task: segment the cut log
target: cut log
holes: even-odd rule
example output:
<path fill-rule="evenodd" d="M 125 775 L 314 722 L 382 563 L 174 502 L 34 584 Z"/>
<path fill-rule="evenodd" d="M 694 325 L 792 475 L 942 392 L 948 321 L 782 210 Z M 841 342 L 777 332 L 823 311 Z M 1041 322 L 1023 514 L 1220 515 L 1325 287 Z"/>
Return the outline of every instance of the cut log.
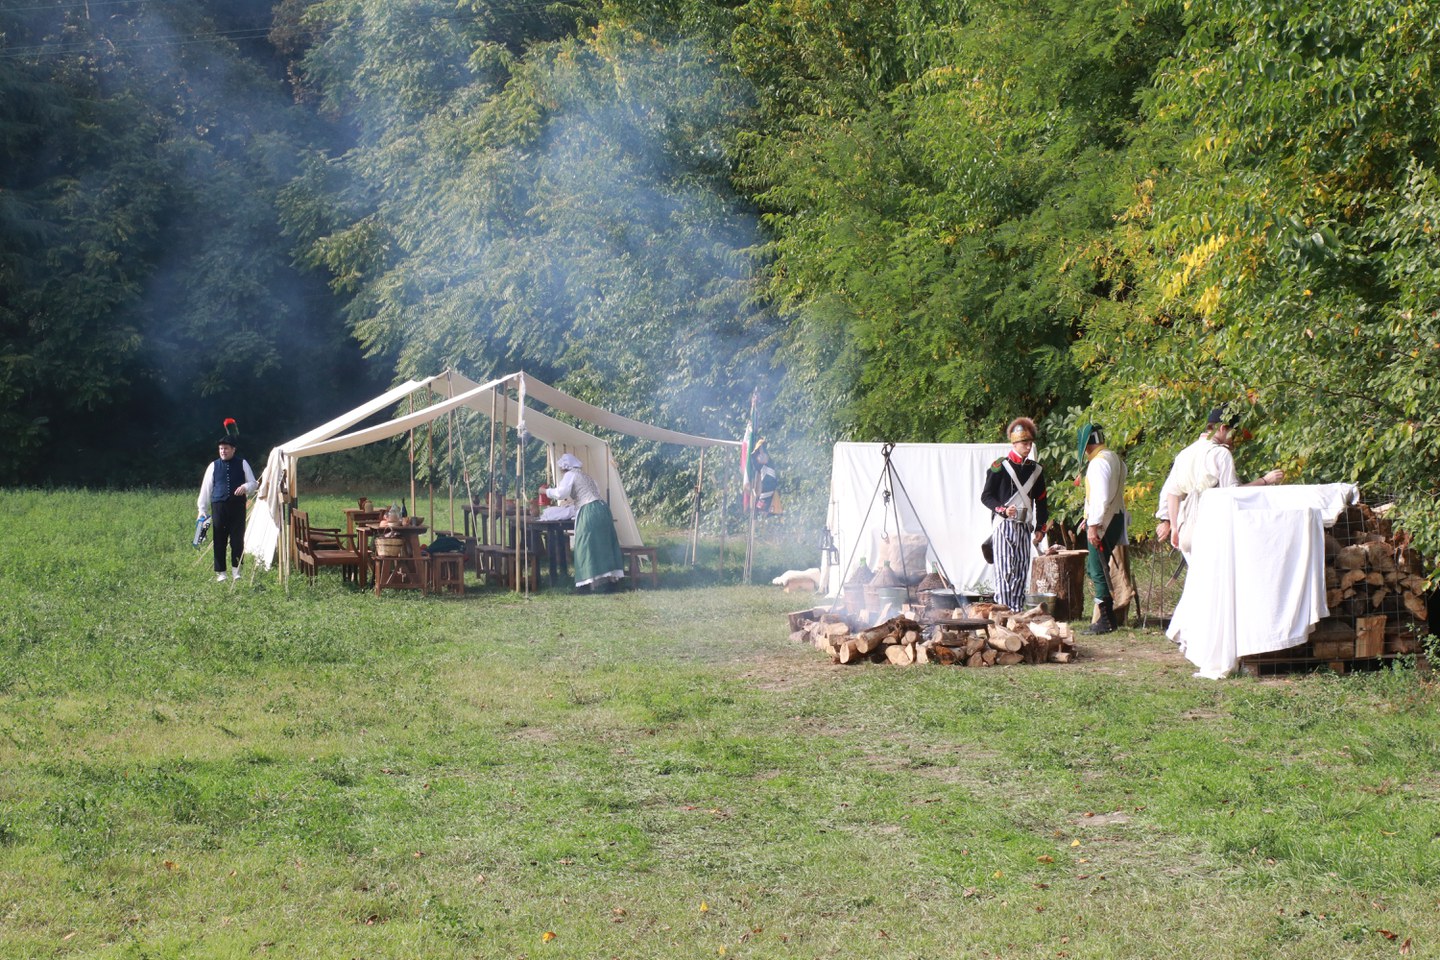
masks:
<path fill-rule="evenodd" d="M 1324 569 L 1325 585 L 1327 589 L 1334 589 L 1340 587 L 1340 573 L 1332 566 L 1327 565 Z"/>
<path fill-rule="evenodd" d="M 808 632 L 805 630 L 796 630 L 790 633 L 790 641 L 798 643 L 808 641 L 809 636 Z"/>
<path fill-rule="evenodd" d="M 1413 593 L 1407 592 L 1403 594 L 1403 604 L 1406 609 L 1415 619 L 1423 622 L 1427 620 L 1428 612 L 1424 600 L 1420 597 Z"/>
<path fill-rule="evenodd" d="M 965 665 L 972 668 L 986 666 L 982 653 L 977 652 L 967 657 L 965 661 Z"/>
<path fill-rule="evenodd" d="M 863 631 L 855 636 L 855 640 L 858 652 L 864 654 L 876 649 L 890 636 L 890 627 L 883 625 Z"/>
<path fill-rule="evenodd" d="M 1328 660 L 1354 658 L 1355 652 L 1355 641 L 1353 639 L 1346 641 L 1339 640 L 1311 642 L 1311 655 L 1318 659 Z"/>
<path fill-rule="evenodd" d="M 1382 585 L 1370 593 L 1370 604 L 1372 608 L 1378 609 L 1389 594 Z"/>
<path fill-rule="evenodd" d="M 847 664 L 859 660 L 861 656 L 855 640 L 846 640 L 838 645 L 836 649 L 835 656 L 837 661 L 842 664 Z"/>
<path fill-rule="evenodd" d="M 1054 620 L 1043 622 L 1032 622 L 1026 625 L 1030 634 L 1036 638 L 1041 640 L 1048 641 L 1054 636 L 1057 625 Z"/>
<path fill-rule="evenodd" d="M 1366 544 L 1365 548 L 1370 569 L 1380 571 L 1395 570 L 1396 566 L 1393 546 L 1382 539 L 1378 541 Z"/>
<path fill-rule="evenodd" d="M 1050 656 L 1051 662 L 1066 664 L 1072 662 L 1074 655 L 1072 652 L 1060 650 L 1053 652 Z"/>
<path fill-rule="evenodd" d="M 999 655 L 996 660 L 997 665 L 1006 666 L 1014 665 L 1023 662 L 1024 658 L 1022 654 L 1014 652 L 1007 652 Z"/>
<path fill-rule="evenodd" d="M 1356 631 L 1355 656 L 1364 658 L 1380 656 L 1384 650 L 1386 617 L 1381 615 L 1356 618 Z"/>
<path fill-rule="evenodd" d="M 1326 601 L 1327 605 L 1332 611 L 1336 608 L 1340 606 L 1344 599 L 1343 593 L 1338 589 L 1331 589 L 1326 591 Z"/>
<path fill-rule="evenodd" d="M 1084 589 L 1086 550 L 1063 550 L 1056 553 L 1039 556 L 1032 561 L 1031 576 L 1036 592 L 1054 594 L 1055 598 L 1050 604 L 1051 612 L 1057 619 L 1068 620 L 1084 616 Z"/>
<path fill-rule="evenodd" d="M 1342 570 L 1350 570 L 1363 569 L 1368 561 L 1368 553 L 1363 545 L 1351 545 L 1341 549 L 1335 559 L 1335 566 Z"/>
<path fill-rule="evenodd" d="M 1347 590 L 1358 584 L 1366 581 L 1367 575 L 1365 571 L 1357 569 L 1349 570 L 1342 574 L 1340 578 L 1340 589 Z"/>
<path fill-rule="evenodd" d="M 1365 582 L 1371 586 L 1378 587 L 1383 586 L 1385 582 L 1384 574 L 1378 570 L 1372 569 L 1365 577 Z"/>
<path fill-rule="evenodd" d="M 1023 645 L 1023 641 L 1019 634 L 997 625 L 991 628 L 987 642 L 989 646 L 1000 652 L 1015 652 L 1020 650 Z"/>
<path fill-rule="evenodd" d="M 1000 651 L 993 649 L 986 649 L 980 654 L 983 666 L 990 666 L 994 664 L 998 658 Z"/>
<path fill-rule="evenodd" d="M 948 646 L 933 646 L 932 652 L 937 663 L 943 665 L 954 665 L 961 662 L 961 656 L 957 648 Z"/>
<path fill-rule="evenodd" d="M 908 665 L 915 662 L 914 645 L 902 644 L 887 645 L 884 649 L 886 658 L 889 663 L 896 665 Z"/>
<path fill-rule="evenodd" d="M 899 639 L 900 643 L 909 645 L 913 645 L 919 642 L 921 635 L 919 629 L 907 629 L 901 635 Z"/>
<path fill-rule="evenodd" d="M 849 635 L 851 631 L 849 625 L 842 621 L 840 622 L 830 622 L 825 624 L 824 629 L 825 634 L 830 637 L 845 636 Z"/>
<path fill-rule="evenodd" d="M 1326 618 L 1319 621 L 1309 635 L 1309 639 L 1312 643 L 1319 642 L 1328 642 L 1348 640 L 1353 641 L 1356 635 L 1355 628 L 1342 621 L 1332 618 Z"/>
<path fill-rule="evenodd" d="M 1053 643 L 1049 638 L 1036 637 L 1027 643 L 1023 651 L 1027 662 L 1036 664 L 1048 662 Z"/>

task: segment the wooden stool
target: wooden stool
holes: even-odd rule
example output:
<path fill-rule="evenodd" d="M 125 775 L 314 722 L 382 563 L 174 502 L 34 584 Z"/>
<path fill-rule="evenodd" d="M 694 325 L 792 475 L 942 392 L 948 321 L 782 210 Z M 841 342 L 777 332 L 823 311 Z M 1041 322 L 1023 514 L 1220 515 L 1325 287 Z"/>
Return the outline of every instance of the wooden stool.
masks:
<path fill-rule="evenodd" d="M 464 596 L 465 591 L 465 564 L 466 554 L 462 552 L 430 552 L 429 558 L 430 591 L 437 594 L 451 592 Z"/>
<path fill-rule="evenodd" d="M 627 575 L 633 584 L 638 585 L 641 572 L 641 559 L 645 560 L 649 564 L 647 573 L 652 587 L 659 587 L 658 570 L 657 547 L 639 547 L 622 547 L 622 553 L 627 563 Z"/>
<path fill-rule="evenodd" d="M 373 564 L 375 596 L 379 596 L 384 589 L 417 589 L 425 594 L 427 586 L 429 563 L 429 557 L 387 556 L 376 555 L 372 557 Z"/>

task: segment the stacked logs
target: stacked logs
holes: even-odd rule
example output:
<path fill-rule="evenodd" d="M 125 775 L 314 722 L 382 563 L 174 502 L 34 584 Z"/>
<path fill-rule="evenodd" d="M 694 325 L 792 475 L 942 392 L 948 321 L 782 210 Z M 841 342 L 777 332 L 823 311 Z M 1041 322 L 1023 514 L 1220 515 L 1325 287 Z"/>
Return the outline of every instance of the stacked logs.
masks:
<path fill-rule="evenodd" d="M 1366 658 L 1417 652 L 1419 640 L 1427 631 L 1427 616 L 1425 564 L 1404 533 L 1395 531 L 1382 511 L 1361 504 L 1349 507 L 1325 535 L 1325 571 L 1326 599 L 1332 615 L 1318 623 L 1310 638 L 1311 656 L 1321 659 Z"/>
<path fill-rule="evenodd" d="M 927 631 L 917 620 L 901 615 L 864 630 L 854 631 L 842 615 L 826 611 L 805 611 L 791 616 L 791 641 L 812 644 L 839 664 L 867 662 L 907 665 L 935 662 L 945 665 L 979 667 L 1048 662 L 1070 663 L 1076 656 L 1074 637 L 1068 624 L 1055 621 L 1039 607 L 1017 614 L 999 606 L 988 612 L 994 621 L 987 630 L 973 631 L 937 625 Z"/>

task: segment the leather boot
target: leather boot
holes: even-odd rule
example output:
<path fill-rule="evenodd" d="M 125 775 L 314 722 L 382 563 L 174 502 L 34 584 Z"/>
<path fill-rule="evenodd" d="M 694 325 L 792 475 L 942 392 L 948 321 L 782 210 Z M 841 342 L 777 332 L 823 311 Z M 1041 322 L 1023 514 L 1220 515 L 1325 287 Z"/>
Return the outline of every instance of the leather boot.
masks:
<path fill-rule="evenodd" d="M 1099 619 L 1089 627 L 1088 633 L 1094 635 L 1107 634 L 1114 631 L 1115 627 L 1113 620 L 1113 609 L 1112 600 L 1099 600 L 1100 612 Z"/>

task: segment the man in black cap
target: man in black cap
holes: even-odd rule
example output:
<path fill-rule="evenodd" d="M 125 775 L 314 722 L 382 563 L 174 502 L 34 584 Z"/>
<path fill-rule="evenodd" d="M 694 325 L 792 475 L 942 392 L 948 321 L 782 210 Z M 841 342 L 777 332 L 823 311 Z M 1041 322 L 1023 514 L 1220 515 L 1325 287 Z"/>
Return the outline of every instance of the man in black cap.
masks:
<path fill-rule="evenodd" d="M 211 516 L 213 539 L 213 563 L 217 582 L 226 582 L 226 546 L 228 542 L 231 561 L 231 580 L 239 581 L 245 529 L 247 497 L 259 487 L 249 462 L 236 457 L 238 432 L 234 419 L 225 420 L 226 434 L 218 442 L 218 458 L 205 470 L 197 503 L 199 516 Z"/>
<path fill-rule="evenodd" d="M 1177 456 L 1161 492 L 1166 499 L 1166 515 L 1171 522 L 1170 542 L 1188 555 L 1192 530 L 1185 529 L 1194 519 L 1200 496 L 1205 490 L 1215 487 L 1241 486 L 1235 470 L 1232 448 L 1239 423 L 1239 414 L 1222 405 L 1209 413 L 1206 433 Z M 1284 470 L 1275 469 L 1243 486 L 1271 485 L 1281 483 L 1285 478 Z"/>

